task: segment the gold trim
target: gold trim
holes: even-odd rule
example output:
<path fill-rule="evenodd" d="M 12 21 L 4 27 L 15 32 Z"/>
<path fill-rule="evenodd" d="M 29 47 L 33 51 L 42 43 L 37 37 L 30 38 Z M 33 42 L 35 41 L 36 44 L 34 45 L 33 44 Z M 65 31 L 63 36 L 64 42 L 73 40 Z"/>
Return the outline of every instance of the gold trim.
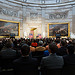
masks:
<path fill-rule="evenodd" d="M 70 37 L 70 23 L 68 22 L 64 23 L 48 23 L 48 38 L 51 37 L 52 38 L 56 36 L 49 36 L 49 25 L 58 24 L 68 24 L 68 36 L 60 36 L 63 37 Z"/>
<path fill-rule="evenodd" d="M 33 31 L 37 29 L 38 28 L 32 28 L 31 31 Z"/>
<path fill-rule="evenodd" d="M 70 23 L 68 23 L 68 37 L 70 37 Z"/>
<path fill-rule="evenodd" d="M 18 36 L 15 36 L 15 38 L 20 38 L 20 22 L 14 21 L 12 21 L 0 19 L 0 21 L 10 22 L 14 23 L 18 23 L 19 24 L 18 29 Z M 0 38 L 7 38 L 7 36 L 0 36 Z"/>

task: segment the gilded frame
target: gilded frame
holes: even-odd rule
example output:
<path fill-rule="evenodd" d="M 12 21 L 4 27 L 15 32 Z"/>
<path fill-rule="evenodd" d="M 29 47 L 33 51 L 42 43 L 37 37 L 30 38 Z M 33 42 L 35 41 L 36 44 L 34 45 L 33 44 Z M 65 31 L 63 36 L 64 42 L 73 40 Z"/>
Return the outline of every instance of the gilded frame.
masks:
<path fill-rule="evenodd" d="M 49 36 L 49 25 L 62 25 L 60 24 L 64 25 L 62 24 L 68 24 L 68 36 L 60 36 L 63 37 L 70 37 L 70 23 L 48 23 L 48 38 L 51 37 L 57 37 L 55 36 Z"/>
<path fill-rule="evenodd" d="M 0 21 L 6 22 L 9 23 L 7 22 L 14 23 L 18 23 L 18 36 L 15 36 L 15 38 L 20 38 L 20 22 L 12 21 L 0 19 Z M 0 38 L 7 38 L 7 36 L 0 36 Z"/>

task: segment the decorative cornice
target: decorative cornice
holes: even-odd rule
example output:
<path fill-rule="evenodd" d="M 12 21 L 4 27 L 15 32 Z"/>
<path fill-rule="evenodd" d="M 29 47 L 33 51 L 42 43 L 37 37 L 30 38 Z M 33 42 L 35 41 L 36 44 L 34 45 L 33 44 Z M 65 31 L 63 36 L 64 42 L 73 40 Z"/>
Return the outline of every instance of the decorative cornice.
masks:
<path fill-rule="evenodd" d="M 0 6 L 0 14 L 11 16 L 18 17 L 18 11 L 10 10 L 11 9 L 1 8 Z"/>
<path fill-rule="evenodd" d="M 49 19 L 64 19 L 68 17 L 68 11 L 64 11 L 66 12 L 62 12 L 50 13 L 49 15 Z"/>
<path fill-rule="evenodd" d="M 44 8 L 51 7 L 58 7 L 71 5 L 75 5 L 75 1 L 70 1 L 62 3 L 56 3 L 50 4 L 46 4 L 34 3 L 25 2 L 17 0 L 11 1 L 13 0 L 6 0 L 6 1 L 14 3 L 21 5 L 23 5 L 33 7 L 46 7 Z"/>

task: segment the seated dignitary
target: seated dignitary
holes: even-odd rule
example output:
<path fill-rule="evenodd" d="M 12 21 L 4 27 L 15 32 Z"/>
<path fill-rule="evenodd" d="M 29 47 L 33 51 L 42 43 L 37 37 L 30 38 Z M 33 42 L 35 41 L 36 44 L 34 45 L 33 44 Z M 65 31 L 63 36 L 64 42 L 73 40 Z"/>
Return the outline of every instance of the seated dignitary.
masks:
<path fill-rule="evenodd" d="M 63 66 L 64 65 L 63 58 L 62 56 L 57 56 L 56 53 L 57 49 L 58 51 L 58 46 L 57 48 L 56 44 L 52 43 L 50 44 L 49 45 L 49 49 L 50 55 L 46 57 L 43 57 L 42 61 L 41 62 L 41 69 L 61 69 Z"/>
<path fill-rule="evenodd" d="M 26 72 L 27 74 L 28 75 L 29 75 L 31 71 L 35 72 L 33 71 L 37 70 L 38 66 L 37 64 L 37 60 L 36 59 L 29 56 L 30 51 L 30 47 L 26 44 L 24 44 L 21 49 L 22 56 L 19 58 L 13 61 L 14 67 L 15 72 L 19 74 L 21 74 L 18 72 L 23 72 L 21 73 Z"/>

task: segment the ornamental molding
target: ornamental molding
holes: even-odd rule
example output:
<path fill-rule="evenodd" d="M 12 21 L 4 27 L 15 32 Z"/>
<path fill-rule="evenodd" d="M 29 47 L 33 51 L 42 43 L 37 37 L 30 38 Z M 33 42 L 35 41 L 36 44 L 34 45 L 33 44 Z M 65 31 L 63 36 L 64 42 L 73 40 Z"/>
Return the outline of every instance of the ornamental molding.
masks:
<path fill-rule="evenodd" d="M 68 11 L 64 12 L 60 12 L 52 13 L 49 14 L 49 19 L 64 19 L 68 17 Z"/>
<path fill-rule="evenodd" d="M 38 20 L 38 13 L 30 13 L 30 20 Z"/>
<path fill-rule="evenodd" d="M 5 15 L 16 17 L 18 17 L 18 11 L 10 10 L 12 9 L 2 8 L 0 6 L 0 14 Z"/>
<path fill-rule="evenodd" d="M 55 7 L 66 6 L 71 5 L 75 5 L 75 1 L 73 0 L 74 1 L 70 1 L 62 3 L 58 3 L 46 4 L 34 3 L 25 2 L 21 0 L 17 0 L 11 1 L 13 0 L 6 0 L 9 2 L 17 4 L 22 5 L 33 7 L 39 7 L 44 8 Z"/>

